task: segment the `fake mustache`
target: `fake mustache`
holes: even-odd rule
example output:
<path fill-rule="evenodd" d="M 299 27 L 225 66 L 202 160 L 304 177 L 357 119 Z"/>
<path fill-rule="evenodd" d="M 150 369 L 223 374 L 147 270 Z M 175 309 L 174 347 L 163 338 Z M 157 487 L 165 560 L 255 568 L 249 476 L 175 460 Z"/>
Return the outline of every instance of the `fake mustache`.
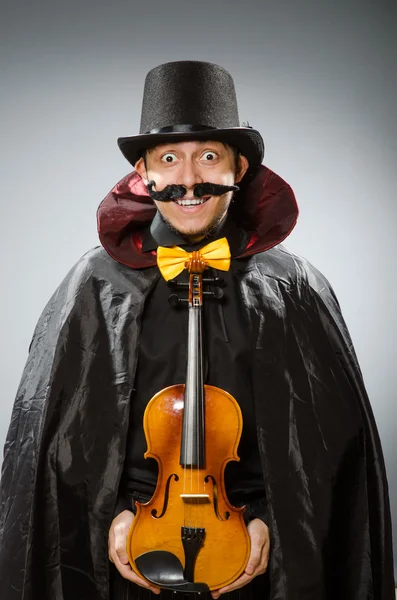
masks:
<path fill-rule="evenodd" d="M 150 196 L 153 200 L 160 201 L 169 201 L 176 200 L 185 196 L 187 191 L 186 187 L 182 185 L 167 185 L 162 191 L 154 191 L 155 181 L 153 180 L 148 182 L 147 188 Z M 207 182 L 194 185 L 194 195 L 197 199 L 207 195 L 214 196 L 220 196 L 230 191 L 234 192 L 239 190 L 239 187 L 235 185 L 229 186 L 221 185 Z"/>

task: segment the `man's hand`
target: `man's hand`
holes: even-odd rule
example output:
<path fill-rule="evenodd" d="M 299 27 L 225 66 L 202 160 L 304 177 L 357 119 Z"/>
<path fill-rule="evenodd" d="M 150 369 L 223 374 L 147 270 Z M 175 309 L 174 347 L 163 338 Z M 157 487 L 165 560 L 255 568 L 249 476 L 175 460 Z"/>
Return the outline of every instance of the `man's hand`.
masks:
<path fill-rule="evenodd" d="M 250 582 L 258 575 L 265 573 L 268 565 L 270 546 L 269 530 L 266 524 L 259 519 L 253 519 L 247 527 L 251 542 L 251 553 L 245 571 L 236 581 L 229 585 L 218 590 L 214 590 L 211 595 L 215 600 L 222 594 L 227 593 L 244 586 Z"/>
<path fill-rule="evenodd" d="M 112 522 L 109 532 L 108 542 L 109 556 L 109 560 L 114 563 L 120 574 L 126 579 L 140 586 L 148 589 L 156 594 L 160 594 L 160 588 L 154 586 L 145 580 L 139 577 L 132 569 L 129 563 L 126 548 L 128 533 L 135 517 L 131 511 L 125 510 L 116 517 Z"/>

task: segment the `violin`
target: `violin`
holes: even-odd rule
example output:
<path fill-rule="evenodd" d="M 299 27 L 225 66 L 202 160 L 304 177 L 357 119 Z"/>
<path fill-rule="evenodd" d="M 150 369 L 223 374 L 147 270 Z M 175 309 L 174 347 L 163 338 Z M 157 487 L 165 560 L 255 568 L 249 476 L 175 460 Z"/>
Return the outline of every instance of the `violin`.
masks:
<path fill-rule="evenodd" d="M 172 385 L 156 393 L 147 405 L 144 415 L 144 429 L 147 445 L 146 458 L 154 458 L 158 464 L 158 479 L 154 494 L 147 503 L 136 502 L 136 515 L 130 530 L 127 542 L 127 552 L 132 569 L 140 576 L 162 588 L 186 592 L 205 592 L 223 587 L 233 582 L 244 572 L 250 553 L 250 538 L 242 515 L 246 507 L 236 508 L 231 505 L 226 495 L 224 473 L 227 463 L 238 459 L 237 450 L 242 431 L 242 413 L 236 400 L 225 390 L 203 383 L 202 305 L 204 295 L 217 293 L 203 291 L 203 284 L 215 281 L 202 275 L 208 264 L 198 252 L 193 252 L 186 264 L 190 276 L 188 287 L 188 352 L 185 384 Z"/>

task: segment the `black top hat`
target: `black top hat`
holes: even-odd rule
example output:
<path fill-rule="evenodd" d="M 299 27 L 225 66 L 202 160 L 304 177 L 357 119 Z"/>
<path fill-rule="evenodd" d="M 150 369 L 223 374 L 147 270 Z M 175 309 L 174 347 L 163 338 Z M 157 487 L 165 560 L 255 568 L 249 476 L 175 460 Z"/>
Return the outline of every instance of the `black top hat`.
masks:
<path fill-rule="evenodd" d="M 198 140 L 215 140 L 227 143 L 238 149 L 249 160 L 249 173 L 254 170 L 262 163 L 264 152 L 264 142 L 259 132 L 250 127 L 240 127 L 234 83 L 230 74 L 223 68 L 215 64 L 198 61 L 178 61 L 160 65 L 148 72 L 145 82 L 140 129 L 139 135 L 118 138 L 118 146 L 128 161 L 134 166 L 145 149 L 164 143 L 191 139 Z"/>

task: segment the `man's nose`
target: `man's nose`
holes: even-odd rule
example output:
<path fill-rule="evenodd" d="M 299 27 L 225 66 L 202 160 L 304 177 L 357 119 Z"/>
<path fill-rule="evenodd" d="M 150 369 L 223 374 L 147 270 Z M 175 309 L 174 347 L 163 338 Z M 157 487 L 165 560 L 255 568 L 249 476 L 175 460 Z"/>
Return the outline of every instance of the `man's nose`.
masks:
<path fill-rule="evenodd" d="M 203 183 L 199 168 L 195 165 L 193 161 L 184 161 L 181 167 L 179 174 L 177 183 L 186 187 L 188 192 L 193 190 L 194 186 L 199 183 Z"/>

